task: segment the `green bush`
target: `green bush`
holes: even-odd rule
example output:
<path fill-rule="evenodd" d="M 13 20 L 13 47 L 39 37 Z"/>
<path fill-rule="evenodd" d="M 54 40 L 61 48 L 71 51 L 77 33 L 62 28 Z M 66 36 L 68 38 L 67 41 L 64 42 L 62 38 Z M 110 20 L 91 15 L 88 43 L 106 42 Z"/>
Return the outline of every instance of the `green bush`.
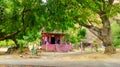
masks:
<path fill-rule="evenodd" d="M 0 41 L 0 47 L 4 47 L 15 46 L 15 44 L 12 40 L 8 40 L 6 41 L 5 39 L 4 41 Z"/>
<path fill-rule="evenodd" d="M 83 40 L 86 35 L 86 29 L 84 28 L 80 29 L 76 28 L 78 29 L 69 29 L 67 34 L 66 35 L 66 40 L 67 42 L 71 42 L 71 43 L 76 45 L 80 44 L 80 40 L 81 42 L 82 38 Z"/>
<path fill-rule="evenodd" d="M 116 47 L 120 47 L 120 39 L 114 38 L 113 43 L 114 41 L 114 46 Z"/>
<path fill-rule="evenodd" d="M 6 46 L 6 42 L 4 41 L 0 41 L 0 45 L 1 47 L 5 47 Z"/>
<path fill-rule="evenodd" d="M 85 37 L 87 33 L 86 34 L 86 29 L 84 28 L 82 29 L 78 32 L 78 36 L 81 38 L 84 38 Z"/>
<path fill-rule="evenodd" d="M 120 25 L 115 22 L 114 21 L 111 25 L 112 29 L 112 33 L 113 41 L 115 47 L 120 47 Z"/>

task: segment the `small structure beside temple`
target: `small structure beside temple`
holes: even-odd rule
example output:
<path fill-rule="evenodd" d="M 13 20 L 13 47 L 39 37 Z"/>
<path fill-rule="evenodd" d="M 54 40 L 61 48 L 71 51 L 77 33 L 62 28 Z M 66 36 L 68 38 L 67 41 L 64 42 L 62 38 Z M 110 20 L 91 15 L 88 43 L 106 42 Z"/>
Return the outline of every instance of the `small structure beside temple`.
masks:
<path fill-rule="evenodd" d="M 42 43 L 41 47 L 42 45 L 42 50 L 48 51 L 61 52 L 67 52 L 72 50 L 72 46 L 71 43 L 66 43 L 65 36 L 64 35 L 66 34 L 60 33 L 52 33 L 54 32 L 48 33 L 43 33 L 42 31 Z"/>

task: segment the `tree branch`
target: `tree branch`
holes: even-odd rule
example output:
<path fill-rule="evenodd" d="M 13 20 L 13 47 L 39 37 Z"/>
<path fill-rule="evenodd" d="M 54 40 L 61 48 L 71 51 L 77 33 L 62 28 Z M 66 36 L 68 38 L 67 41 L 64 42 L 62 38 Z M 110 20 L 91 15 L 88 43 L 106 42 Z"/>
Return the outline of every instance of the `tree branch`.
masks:
<path fill-rule="evenodd" d="M 8 39 L 18 34 L 21 30 L 19 30 L 15 32 L 2 37 L 0 37 L 0 41 L 3 40 Z"/>
<path fill-rule="evenodd" d="M 88 22 L 92 25 L 90 26 L 95 26 L 91 23 L 96 21 L 90 21 L 88 18 Z"/>
<path fill-rule="evenodd" d="M 95 26 L 86 24 L 84 23 L 79 23 L 79 25 L 83 26 L 89 29 L 90 31 L 91 32 L 101 40 L 102 40 L 101 33 L 101 29 Z M 79 22 L 77 18 L 74 19 L 78 22 Z"/>
<path fill-rule="evenodd" d="M 110 5 L 112 5 L 114 1 L 115 0 L 108 0 Z"/>
<path fill-rule="evenodd" d="M 92 24 L 92 25 L 87 24 L 83 23 L 82 22 L 81 24 L 78 19 L 79 18 L 75 17 L 74 20 L 78 21 L 76 22 L 79 22 L 79 24 L 80 25 L 85 27 L 89 29 L 93 29 L 95 31 L 99 32 L 100 30 L 101 29 L 97 27 Z M 89 23 L 90 23 L 90 22 L 89 21 Z"/>
<path fill-rule="evenodd" d="M 99 32 L 101 29 L 95 26 L 91 25 L 84 24 L 80 24 L 80 25 L 85 27 L 89 29 L 91 29 L 97 32 Z"/>
<path fill-rule="evenodd" d="M 102 8 L 103 7 L 99 5 L 98 4 L 97 2 L 98 0 L 93 0 L 93 2 L 97 5 L 98 5 L 99 9 L 101 11 L 97 11 L 99 12 L 103 11 Z"/>
<path fill-rule="evenodd" d="M 31 9 L 25 9 L 27 10 L 24 9 L 21 14 L 22 16 L 22 18 L 23 28 L 20 29 L 15 32 L 14 32 L 10 34 L 5 35 L 0 37 L 0 42 L 2 40 L 9 39 L 14 36 L 16 35 L 24 29 L 25 31 L 26 28 L 24 20 L 24 17 L 27 12 L 31 12 Z M 0 30 L 0 32 L 1 32 L 1 31 Z"/>
<path fill-rule="evenodd" d="M 101 31 L 100 29 L 99 32 L 98 32 L 93 29 L 89 29 L 90 33 L 91 32 L 101 40 L 102 40 Z"/>
<path fill-rule="evenodd" d="M 25 9 L 27 10 L 24 9 L 21 14 L 22 14 L 22 19 L 23 27 L 25 27 L 24 17 L 27 12 L 31 12 L 31 9 Z"/>

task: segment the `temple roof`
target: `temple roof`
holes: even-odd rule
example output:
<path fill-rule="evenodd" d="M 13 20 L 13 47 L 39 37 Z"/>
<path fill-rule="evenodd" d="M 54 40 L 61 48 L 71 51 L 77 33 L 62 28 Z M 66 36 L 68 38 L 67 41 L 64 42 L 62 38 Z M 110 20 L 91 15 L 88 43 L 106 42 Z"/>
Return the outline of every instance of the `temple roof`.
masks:
<path fill-rule="evenodd" d="M 55 30 L 53 31 L 48 32 L 46 31 L 42 31 L 42 34 L 56 34 L 61 35 L 65 35 L 65 33 L 60 31 Z"/>

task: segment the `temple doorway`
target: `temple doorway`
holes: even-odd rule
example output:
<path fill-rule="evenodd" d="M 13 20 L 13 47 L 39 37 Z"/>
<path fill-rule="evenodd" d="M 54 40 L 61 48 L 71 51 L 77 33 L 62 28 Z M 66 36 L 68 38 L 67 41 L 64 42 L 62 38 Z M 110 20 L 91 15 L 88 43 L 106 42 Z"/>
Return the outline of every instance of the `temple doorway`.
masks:
<path fill-rule="evenodd" d="M 55 37 L 51 37 L 51 44 L 55 44 Z"/>

